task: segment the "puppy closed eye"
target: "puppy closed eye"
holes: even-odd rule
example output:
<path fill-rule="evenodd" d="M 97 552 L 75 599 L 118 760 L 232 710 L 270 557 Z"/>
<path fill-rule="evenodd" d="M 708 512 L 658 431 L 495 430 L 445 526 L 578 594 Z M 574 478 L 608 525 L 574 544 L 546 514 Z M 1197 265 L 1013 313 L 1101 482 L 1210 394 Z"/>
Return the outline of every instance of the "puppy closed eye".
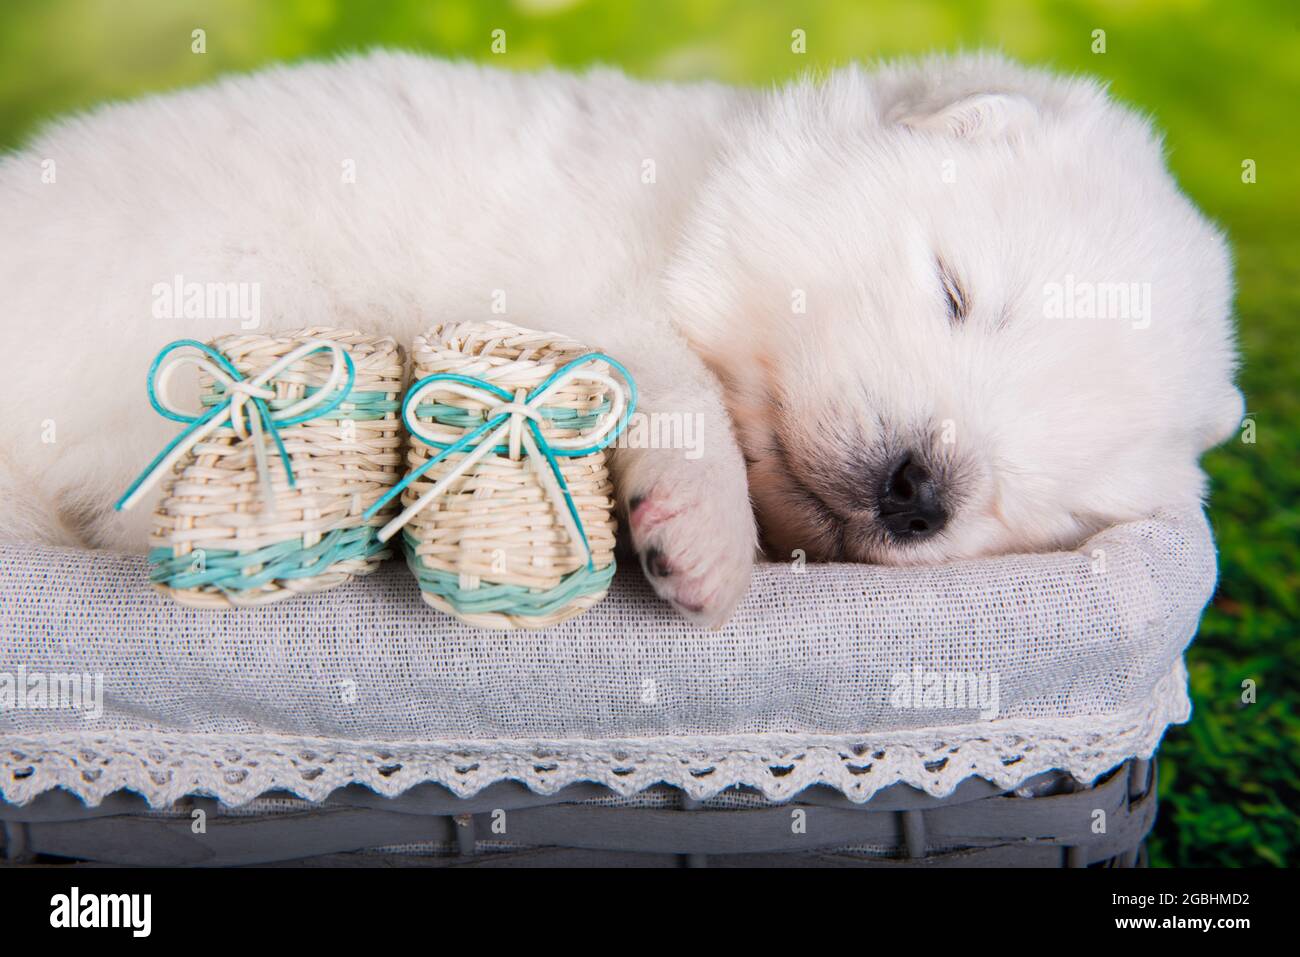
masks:
<path fill-rule="evenodd" d="M 957 324 L 963 322 L 967 317 L 969 310 L 969 298 L 965 289 L 945 262 L 941 259 L 936 259 L 941 288 L 944 294 L 950 323 Z"/>

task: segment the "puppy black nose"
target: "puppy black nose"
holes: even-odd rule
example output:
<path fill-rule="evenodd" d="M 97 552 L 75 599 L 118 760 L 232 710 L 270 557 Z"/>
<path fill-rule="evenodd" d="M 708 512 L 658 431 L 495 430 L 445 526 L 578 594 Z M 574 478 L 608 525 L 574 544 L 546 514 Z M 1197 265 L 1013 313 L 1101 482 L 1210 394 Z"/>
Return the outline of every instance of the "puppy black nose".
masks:
<path fill-rule="evenodd" d="M 929 537 L 943 528 L 949 517 L 942 503 L 941 490 L 930 472 L 909 454 L 896 464 L 889 472 L 879 492 L 877 505 L 882 524 L 895 539 L 915 541 Z"/>

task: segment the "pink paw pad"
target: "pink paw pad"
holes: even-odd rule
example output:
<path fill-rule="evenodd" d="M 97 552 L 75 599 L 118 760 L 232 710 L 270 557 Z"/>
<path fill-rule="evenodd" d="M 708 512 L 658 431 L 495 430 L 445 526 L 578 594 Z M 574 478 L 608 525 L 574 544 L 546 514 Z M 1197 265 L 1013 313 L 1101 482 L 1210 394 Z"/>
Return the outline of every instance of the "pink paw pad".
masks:
<path fill-rule="evenodd" d="M 629 508 L 629 523 L 635 537 L 642 538 L 651 529 L 677 516 L 681 510 L 674 510 L 658 499 L 650 496 L 640 496 L 631 500 Z"/>

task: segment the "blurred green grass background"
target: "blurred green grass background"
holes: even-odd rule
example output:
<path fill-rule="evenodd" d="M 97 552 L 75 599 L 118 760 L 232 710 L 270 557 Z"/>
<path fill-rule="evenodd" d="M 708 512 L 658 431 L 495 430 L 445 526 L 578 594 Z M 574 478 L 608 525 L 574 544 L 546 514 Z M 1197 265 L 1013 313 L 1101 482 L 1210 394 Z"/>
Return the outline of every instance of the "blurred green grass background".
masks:
<path fill-rule="evenodd" d="M 1300 860 L 1300 511 L 1300 415 L 1300 321 L 1300 131 L 1300 3 L 1191 0 L 896 2 L 740 2 L 736 0 L 211 0 L 5 0 L 0 6 L 0 149 L 14 148 L 48 117 L 101 102 L 197 83 L 226 72 L 382 45 L 486 61 L 510 68 L 614 64 L 644 78 L 709 79 L 764 85 L 850 59 L 993 46 L 1023 60 L 1105 77 L 1116 95 L 1152 113 L 1167 135 L 1171 166 L 1190 195 L 1229 232 L 1237 257 L 1239 328 L 1245 363 L 1241 381 L 1255 426 L 1255 442 L 1232 441 L 1206 458 L 1214 482 L 1211 515 L 1221 552 L 1221 583 L 1188 656 L 1195 711 L 1190 725 L 1170 729 L 1160 754 L 1162 808 L 1150 846 L 1152 863 L 1168 865 L 1293 865 Z M 191 30 L 206 30 L 206 54 L 191 53 Z M 807 53 L 791 53 L 791 31 L 806 30 Z M 491 54 L 491 33 L 506 30 L 507 53 Z M 1093 30 L 1105 30 L 1106 52 L 1093 53 Z M 1257 182 L 1243 183 L 1242 163 L 1255 161 Z M 1257 702 L 1242 703 L 1244 681 L 1255 682 Z"/>

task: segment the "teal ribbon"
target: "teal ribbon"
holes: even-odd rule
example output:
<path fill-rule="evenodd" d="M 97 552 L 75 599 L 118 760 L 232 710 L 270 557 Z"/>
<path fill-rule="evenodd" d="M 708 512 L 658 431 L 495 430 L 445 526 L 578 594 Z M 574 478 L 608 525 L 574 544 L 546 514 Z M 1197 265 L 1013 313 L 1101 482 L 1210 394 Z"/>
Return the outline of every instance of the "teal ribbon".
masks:
<path fill-rule="evenodd" d="M 437 373 L 420 379 L 408 391 L 402 405 L 402 419 L 413 439 L 440 450 L 397 483 L 363 513 L 363 518 L 367 520 L 435 465 L 453 454 L 473 452 L 483 437 L 506 423 L 514 413 L 508 410 L 491 416 L 483 423 L 453 442 L 446 443 L 428 439 L 420 435 L 412 423 L 413 401 L 427 385 L 440 382 L 452 382 L 478 389 L 507 403 L 514 403 L 514 394 L 486 380 L 456 373 Z M 587 569 L 593 569 L 589 543 L 577 510 L 557 459 L 590 455 L 607 447 L 624 431 L 636 405 L 637 393 L 635 382 L 626 368 L 607 354 L 592 351 L 566 364 L 529 392 L 523 402 L 531 405 L 558 380 L 591 361 L 603 361 L 619 373 L 628 386 L 628 402 L 615 427 L 599 440 L 583 447 L 555 449 L 546 439 L 536 421 L 525 417 L 525 423 L 554 476 L 587 555 Z M 492 453 L 505 454 L 510 450 L 503 444 L 492 447 Z"/>
<path fill-rule="evenodd" d="M 132 483 L 115 504 L 115 510 L 123 510 L 137 494 L 157 480 L 161 465 L 178 449 L 198 442 L 206 425 L 224 415 L 230 414 L 236 393 L 226 388 L 224 399 L 202 412 L 191 415 L 175 411 L 160 402 L 157 391 L 157 382 L 160 369 L 172 354 L 183 348 L 196 349 L 225 373 L 234 383 L 249 382 L 260 387 L 266 384 L 260 381 L 265 374 L 248 379 L 219 351 L 197 340 L 185 339 L 172 342 L 163 348 L 154 359 L 146 376 L 147 393 L 151 405 L 158 414 L 170 420 L 187 424 L 187 428 L 167 444 Z M 240 409 L 245 416 L 257 415 L 261 426 L 272 438 L 287 475 L 290 487 L 296 489 L 296 480 L 290 460 L 278 428 L 296 425 L 328 414 L 346 401 L 355 383 L 355 367 L 350 355 L 340 349 L 346 367 L 347 379 L 345 386 L 321 405 L 294 416 L 278 418 L 263 398 L 251 395 L 246 399 L 254 410 Z M 323 343 L 315 348 L 302 352 L 298 359 L 323 351 L 333 351 L 339 347 Z M 233 422 L 218 427 L 233 428 Z"/>

